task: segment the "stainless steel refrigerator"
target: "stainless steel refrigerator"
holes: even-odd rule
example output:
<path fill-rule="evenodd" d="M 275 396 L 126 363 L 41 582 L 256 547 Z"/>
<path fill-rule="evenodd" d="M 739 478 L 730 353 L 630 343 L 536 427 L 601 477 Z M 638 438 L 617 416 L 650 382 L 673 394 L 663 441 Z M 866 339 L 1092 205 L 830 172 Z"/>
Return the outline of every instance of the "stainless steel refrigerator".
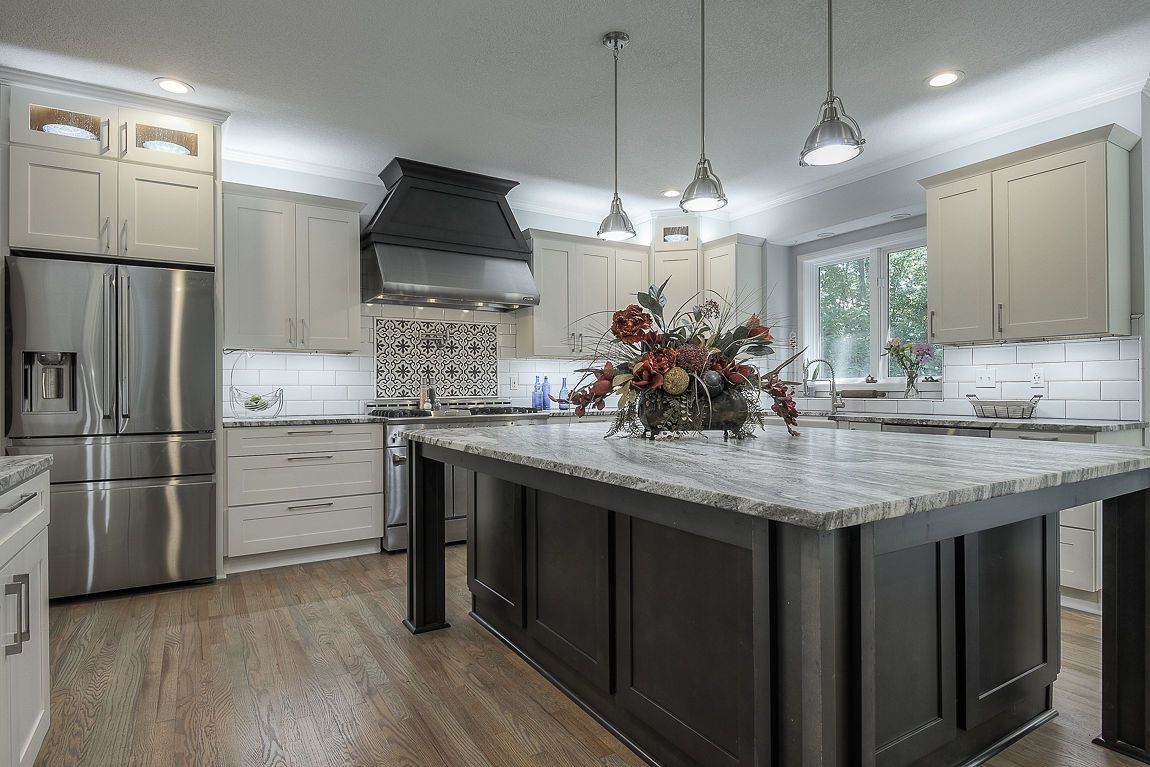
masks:
<path fill-rule="evenodd" d="M 8 454 L 53 454 L 49 540 L 49 588 L 52 598 L 149 585 L 214 577 L 216 545 L 214 415 L 214 275 L 208 271 L 79 261 L 15 255 L 6 257 L 7 445 Z"/>

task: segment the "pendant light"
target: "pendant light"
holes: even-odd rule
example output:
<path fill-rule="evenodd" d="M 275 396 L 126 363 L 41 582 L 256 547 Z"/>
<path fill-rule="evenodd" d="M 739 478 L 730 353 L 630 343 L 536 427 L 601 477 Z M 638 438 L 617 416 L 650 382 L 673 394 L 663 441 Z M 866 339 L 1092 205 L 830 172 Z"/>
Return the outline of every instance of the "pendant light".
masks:
<path fill-rule="evenodd" d="M 809 135 L 800 156 L 799 165 L 803 167 L 840 164 L 854 158 L 862 152 L 865 141 L 858 123 L 846 113 L 841 100 L 833 92 L 833 55 L 832 0 L 827 0 L 828 61 L 827 70 L 828 83 L 827 96 L 821 107 L 816 125 Z"/>
<path fill-rule="evenodd" d="M 712 211 L 724 207 L 728 201 L 719 178 L 714 174 L 710 163 L 705 154 L 705 70 L 706 48 L 705 19 L 705 0 L 700 0 L 700 49 L 701 53 L 700 76 L 700 158 L 697 164 L 694 178 L 684 191 L 680 203 L 680 208 L 685 212 L 691 213 Z"/>
<path fill-rule="evenodd" d="M 612 241 L 620 241 L 633 238 L 636 233 L 631 221 L 622 206 L 618 191 L 618 67 L 619 52 L 630 42 L 629 35 L 623 32 L 615 31 L 607 34 L 602 38 L 603 45 L 612 51 L 614 60 L 614 195 L 609 213 L 603 220 L 597 233 L 599 238 Z"/>

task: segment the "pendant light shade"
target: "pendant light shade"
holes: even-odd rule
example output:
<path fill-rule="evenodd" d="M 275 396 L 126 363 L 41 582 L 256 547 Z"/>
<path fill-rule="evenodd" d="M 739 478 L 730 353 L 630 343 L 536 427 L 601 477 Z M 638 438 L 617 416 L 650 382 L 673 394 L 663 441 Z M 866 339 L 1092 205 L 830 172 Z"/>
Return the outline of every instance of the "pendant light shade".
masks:
<path fill-rule="evenodd" d="M 599 238 L 611 241 L 621 241 L 633 238 L 636 233 L 629 217 L 624 210 L 618 192 L 618 61 L 619 53 L 628 43 L 630 39 L 627 33 L 616 31 L 605 35 L 602 42 L 608 48 L 612 50 L 614 61 L 614 194 L 609 214 L 604 218 L 597 233 Z"/>
<path fill-rule="evenodd" d="M 832 0 L 828 0 L 828 86 L 826 99 L 821 106 L 816 124 L 808 136 L 799 159 L 800 166 L 817 166 L 838 164 L 854 158 L 862 152 L 865 141 L 858 123 L 846 113 L 841 100 L 833 91 L 833 45 Z"/>
<path fill-rule="evenodd" d="M 685 212 L 691 213 L 712 211 L 724 207 L 728 202 L 720 179 L 713 171 L 711 164 L 705 153 L 705 67 L 706 61 L 705 0 L 700 0 L 700 133 L 700 158 L 697 164 L 694 179 L 685 187 L 680 203 L 680 208 Z"/>

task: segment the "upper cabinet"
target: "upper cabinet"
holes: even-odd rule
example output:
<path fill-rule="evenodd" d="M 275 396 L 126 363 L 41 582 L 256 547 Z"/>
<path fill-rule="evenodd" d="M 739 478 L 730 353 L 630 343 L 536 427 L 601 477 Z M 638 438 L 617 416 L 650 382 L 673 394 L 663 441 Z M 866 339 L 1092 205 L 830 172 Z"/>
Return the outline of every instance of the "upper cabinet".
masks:
<path fill-rule="evenodd" d="M 650 286 L 650 250 L 645 246 L 607 244 L 598 239 L 530 230 L 526 232 L 532 244 L 532 269 L 540 294 L 540 306 L 520 309 L 517 313 L 517 353 L 522 356 L 570 358 L 593 354 L 597 344 L 609 327 L 612 313 L 636 300 L 635 295 Z"/>
<path fill-rule="evenodd" d="M 1113 124 L 922 181 L 928 196 L 928 247 L 929 317 L 932 340 L 945 343 L 1129 334 L 1131 302 L 1129 152 L 1138 137 Z"/>
<path fill-rule="evenodd" d="M 701 274 L 704 299 L 714 299 L 737 309 L 740 315 L 762 312 L 764 306 L 763 251 L 765 239 L 736 234 L 703 244 L 701 258 Z"/>
<path fill-rule="evenodd" d="M 126 161 L 213 174 L 215 163 L 215 126 L 209 121 L 118 106 L 109 102 L 12 86 L 10 101 L 10 134 L 12 143 L 48 149 L 115 158 Z"/>
<path fill-rule="evenodd" d="M 141 260 L 210 265 L 214 263 L 213 177 L 202 174 L 122 164 L 109 159 L 14 146 L 11 150 L 9 247 L 101 256 L 116 256 Z"/>
<path fill-rule="evenodd" d="M 698 302 L 702 286 L 698 217 L 693 215 L 657 216 L 652 223 L 653 239 L 651 248 L 653 263 L 653 283 L 661 286 L 665 281 L 664 295 L 667 300 L 666 310 L 671 314 L 684 306 L 688 306 Z"/>
<path fill-rule="evenodd" d="M 359 203 L 236 185 L 224 185 L 224 343 L 227 348 L 343 352 L 359 351 L 360 339 Z"/>

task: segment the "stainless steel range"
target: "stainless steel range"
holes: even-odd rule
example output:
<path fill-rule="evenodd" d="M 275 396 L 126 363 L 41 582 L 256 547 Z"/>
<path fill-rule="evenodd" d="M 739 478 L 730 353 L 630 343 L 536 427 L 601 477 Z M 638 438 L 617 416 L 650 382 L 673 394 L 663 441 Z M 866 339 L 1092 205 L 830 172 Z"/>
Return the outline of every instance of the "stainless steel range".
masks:
<path fill-rule="evenodd" d="M 441 428 L 465 426 L 496 426 L 545 424 L 550 416 L 548 412 L 522 407 L 513 407 L 507 400 L 445 400 L 442 409 L 433 412 L 417 409 L 411 401 L 386 400 L 367 402 L 367 415 L 383 419 L 386 475 L 385 482 L 386 530 L 382 548 L 388 551 L 403 551 L 408 547 L 408 510 L 410 481 L 407 463 L 407 442 L 402 437 L 403 431 L 416 423 L 422 428 Z M 447 466 L 445 473 L 445 488 L 446 542 L 451 543 L 466 540 L 470 474 Z"/>

